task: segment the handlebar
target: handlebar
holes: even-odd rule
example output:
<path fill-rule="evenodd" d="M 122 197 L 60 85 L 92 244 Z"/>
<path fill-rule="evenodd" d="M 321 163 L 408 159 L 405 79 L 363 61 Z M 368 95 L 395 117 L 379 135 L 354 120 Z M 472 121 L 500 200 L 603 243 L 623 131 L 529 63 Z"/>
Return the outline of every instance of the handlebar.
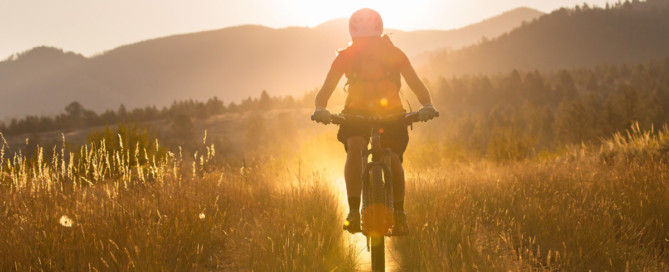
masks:
<path fill-rule="evenodd" d="M 349 119 L 356 119 L 361 121 L 372 122 L 379 122 L 381 123 L 386 122 L 395 121 L 401 118 L 405 120 L 406 125 L 411 125 L 412 123 L 419 122 L 419 116 L 418 112 L 411 112 L 407 113 L 392 114 L 380 117 L 374 116 L 370 116 L 351 114 L 331 114 L 331 122 L 334 124 L 340 125 L 344 123 Z M 314 114 L 310 117 L 312 121 L 316 121 Z M 435 113 L 435 117 L 439 117 L 439 112 Z"/>

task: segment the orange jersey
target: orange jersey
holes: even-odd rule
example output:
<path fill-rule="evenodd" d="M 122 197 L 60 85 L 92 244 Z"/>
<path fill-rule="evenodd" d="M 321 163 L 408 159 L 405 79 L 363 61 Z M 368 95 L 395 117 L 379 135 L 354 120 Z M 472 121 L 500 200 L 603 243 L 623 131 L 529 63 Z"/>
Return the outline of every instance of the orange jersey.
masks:
<path fill-rule="evenodd" d="M 347 90 L 348 94 L 344 110 L 368 114 L 382 115 L 403 110 L 399 92 L 401 81 L 400 70 L 410 64 L 406 55 L 398 48 L 394 46 L 387 36 L 374 40 L 359 41 L 340 51 L 331 68 L 341 71 L 347 76 Z"/>

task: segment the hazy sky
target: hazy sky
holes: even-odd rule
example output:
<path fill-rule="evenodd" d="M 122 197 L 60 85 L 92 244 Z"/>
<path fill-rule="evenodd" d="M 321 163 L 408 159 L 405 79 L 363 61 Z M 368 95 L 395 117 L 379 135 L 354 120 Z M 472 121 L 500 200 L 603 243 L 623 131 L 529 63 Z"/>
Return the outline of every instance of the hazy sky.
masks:
<path fill-rule="evenodd" d="M 529 7 L 548 12 L 563 6 L 571 7 L 585 2 L 591 5 L 604 6 L 607 0 L 414 0 L 345 0 L 335 1 L 301 0 L 192 0 L 188 1 L 164 0 L 0 0 L 0 61 L 13 54 L 40 45 L 54 46 L 90 56 L 121 45 L 173 34 L 215 29 L 242 24 L 260 24 L 274 27 L 297 26 L 314 26 L 330 19 L 349 16 L 352 12 L 362 7 L 370 7 L 380 11 L 387 27 L 406 30 L 423 29 L 450 29 L 464 26 L 521 6 Z"/>

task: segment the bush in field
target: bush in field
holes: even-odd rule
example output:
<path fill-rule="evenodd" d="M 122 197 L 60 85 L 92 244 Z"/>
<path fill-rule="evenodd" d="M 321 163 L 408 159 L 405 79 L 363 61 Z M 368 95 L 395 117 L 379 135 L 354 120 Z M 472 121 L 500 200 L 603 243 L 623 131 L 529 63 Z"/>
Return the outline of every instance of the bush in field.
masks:
<path fill-rule="evenodd" d="M 171 126 L 171 138 L 177 145 L 182 146 L 190 146 L 195 140 L 195 129 L 190 117 L 183 114 L 179 114 L 172 119 Z"/>
<path fill-rule="evenodd" d="M 626 163 L 632 161 L 669 161 L 669 128 L 666 124 L 660 131 L 656 132 L 652 130 L 647 131 L 643 131 L 639 128 L 639 124 L 635 123 L 626 133 L 617 133 L 611 138 L 604 141 L 600 151 L 600 158 L 609 163 Z"/>

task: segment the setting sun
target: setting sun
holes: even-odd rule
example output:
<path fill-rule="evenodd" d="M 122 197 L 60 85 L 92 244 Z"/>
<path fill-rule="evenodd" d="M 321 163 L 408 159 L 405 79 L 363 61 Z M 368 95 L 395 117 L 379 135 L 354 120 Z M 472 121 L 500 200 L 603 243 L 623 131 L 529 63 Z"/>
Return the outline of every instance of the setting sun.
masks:
<path fill-rule="evenodd" d="M 277 9 L 281 13 L 304 22 L 310 26 L 314 26 L 331 19 L 347 17 L 355 11 L 361 8 L 371 8 L 379 12 L 382 16 L 387 27 L 401 29 L 419 29 L 424 22 L 424 15 L 436 4 L 428 0 L 418 0 L 409 2 L 403 1 L 385 1 L 381 0 L 365 1 L 345 0 L 343 1 L 330 1 L 326 2 L 318 1 L 290 1 L 274 4 Z M 451 18 L 448 20 L 457 20 L 461 18 Z"/>

